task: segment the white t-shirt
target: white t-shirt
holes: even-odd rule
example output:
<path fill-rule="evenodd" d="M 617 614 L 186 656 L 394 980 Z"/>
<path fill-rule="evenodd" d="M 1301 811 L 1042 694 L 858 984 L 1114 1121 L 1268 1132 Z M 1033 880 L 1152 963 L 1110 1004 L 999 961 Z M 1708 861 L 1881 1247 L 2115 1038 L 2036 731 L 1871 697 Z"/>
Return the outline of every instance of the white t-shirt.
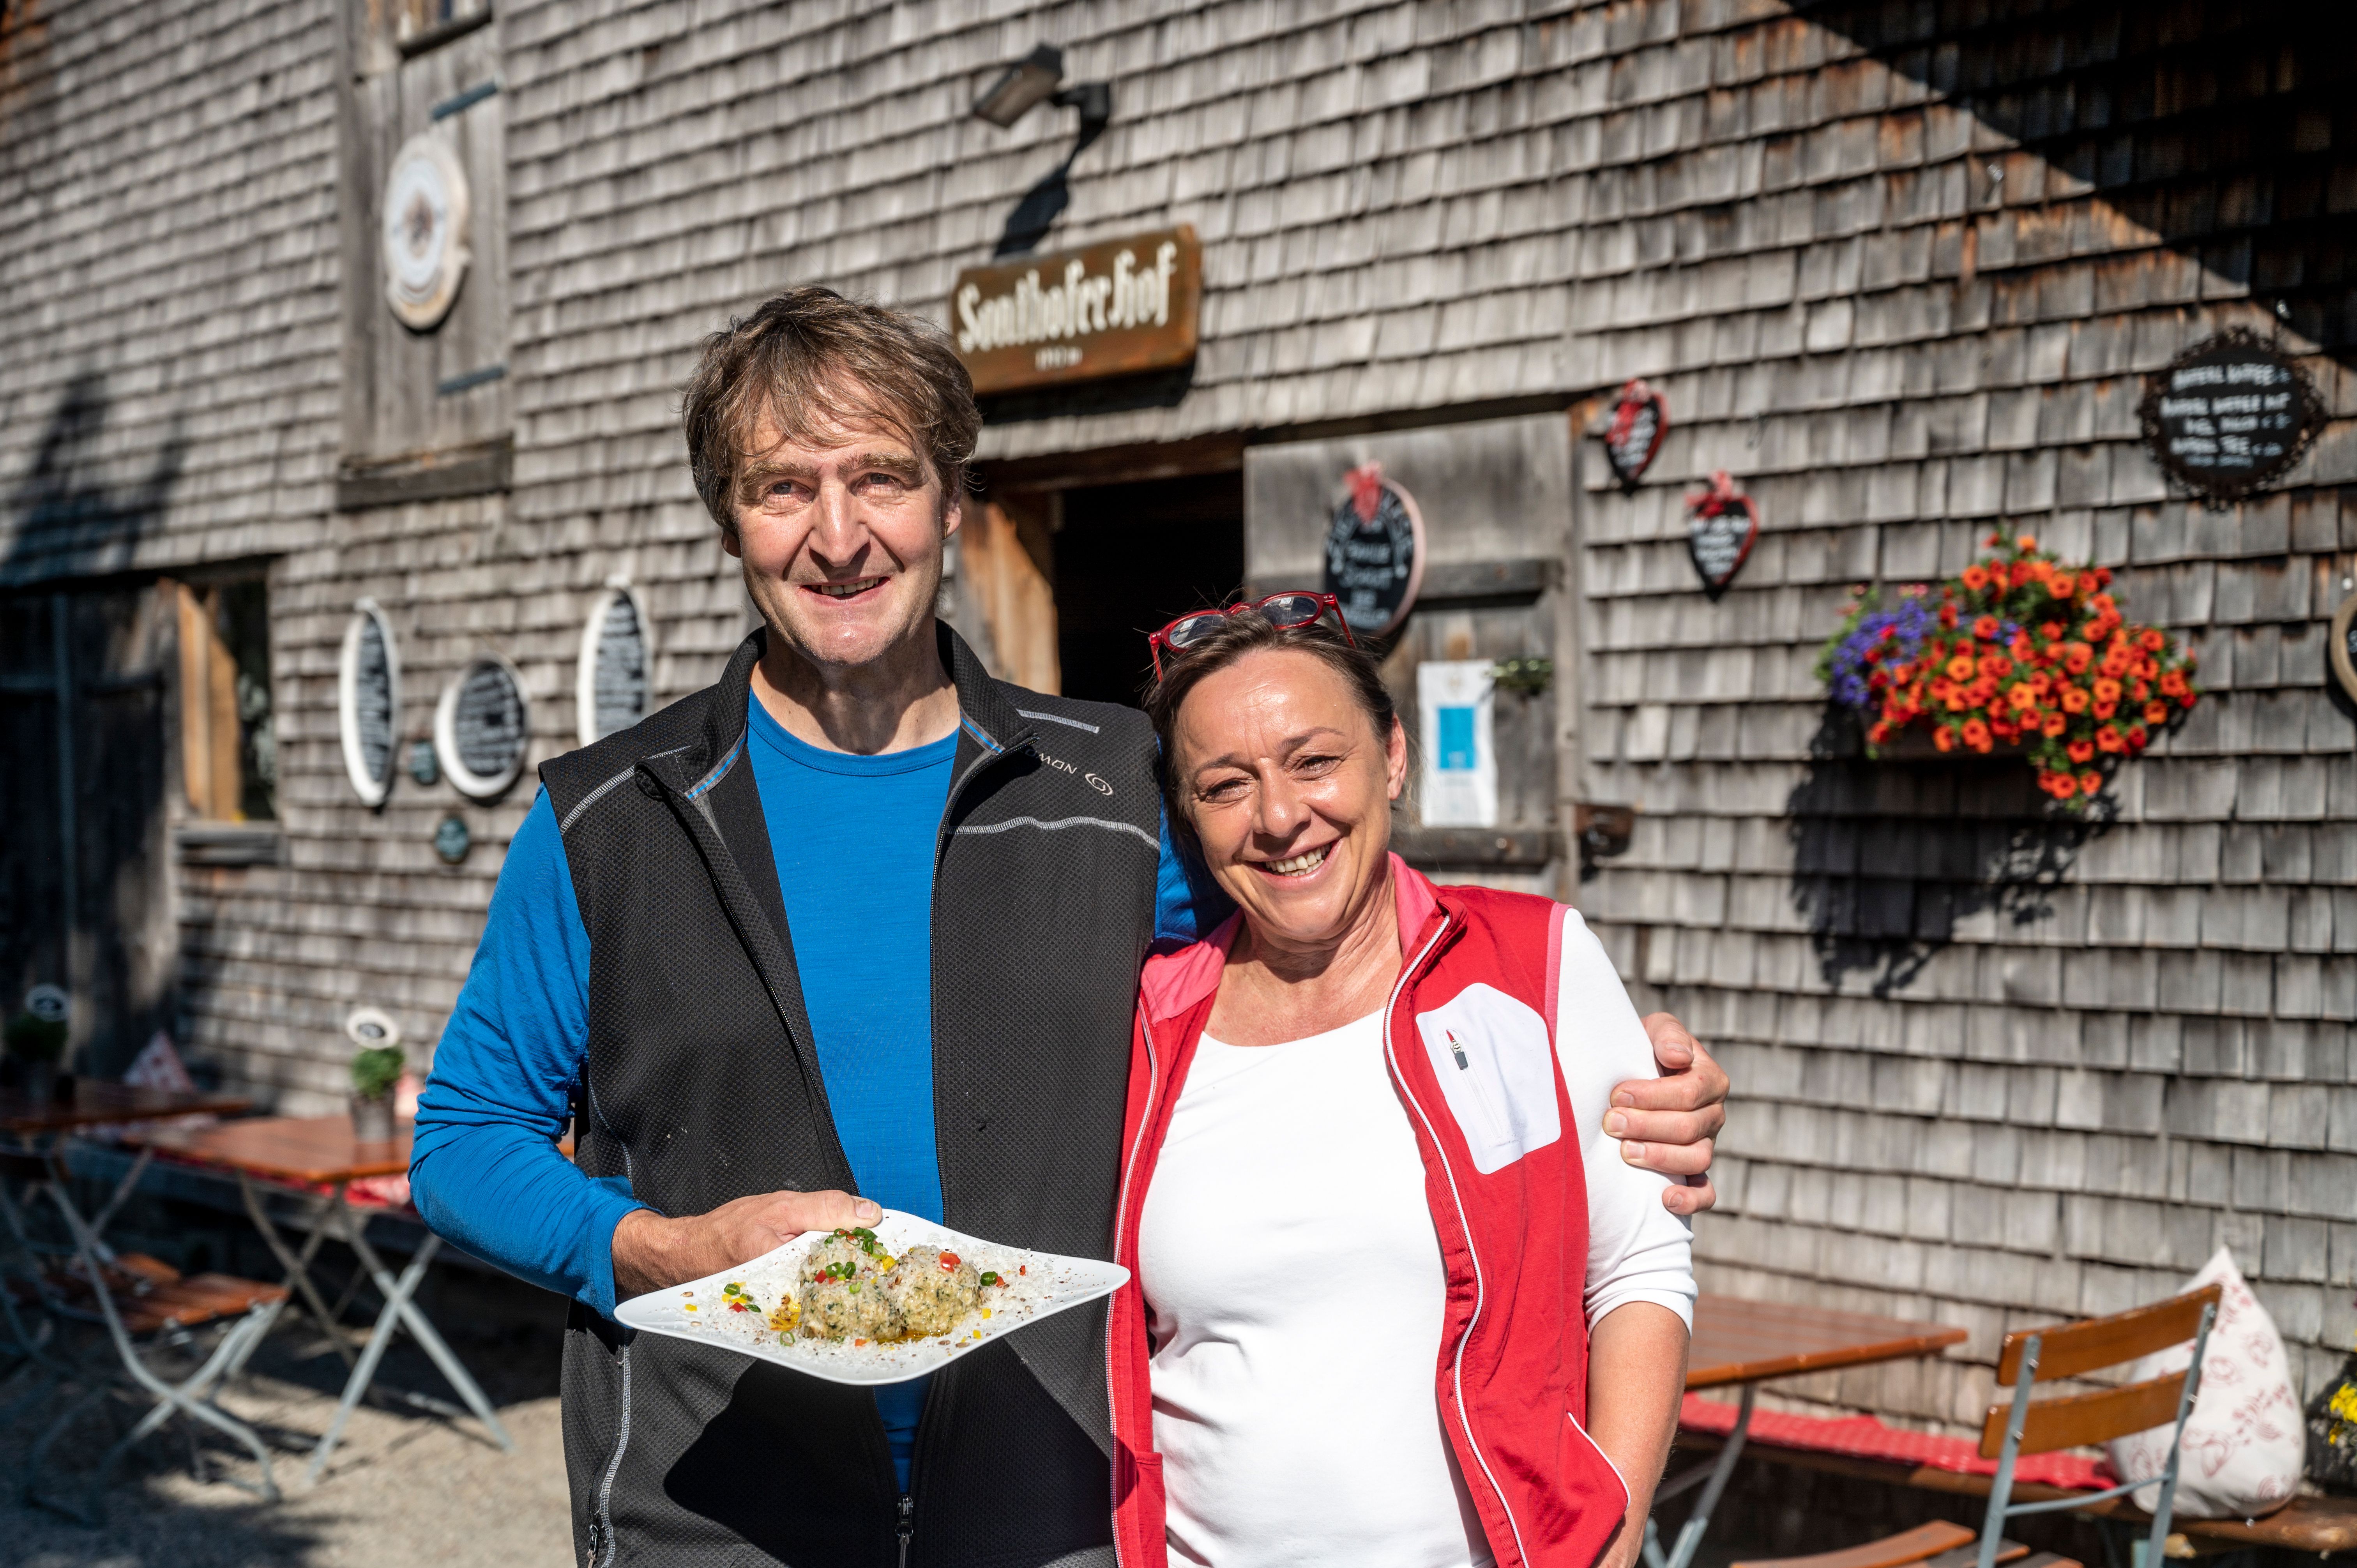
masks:
<path fill-rule="evenodd" d="M 1318 1036 L 1266 1047 L 1239 1047 L 1204 1037 L 1183 1086 L 1144 1208 L 1139 1235 L 1140 1279 L 1150 1314 L 1155 1443 L 1163 1458 L 1172 1561 L 1226 1568 L 1469 1568 L 1492 1560 L 1440 1421 L 1436 1381 L 1447 1284 L 1414 1133 L 1386 1071 L 1379 1013 Z M 1690 1321 L 1694 1296 L 1687 1225 L 1660 1204 L 1665 1178 L 1627 1165 L 1600 1125 L 1613 1084 L 1656 1072 L 1650 1044 L 1601 947 L 1575 916 L 1565 926 L 1557 1051 L 1581 1139 L 1589 1208 L 1588 1325 L 1628 1301 L 1655 1301 Z"/>

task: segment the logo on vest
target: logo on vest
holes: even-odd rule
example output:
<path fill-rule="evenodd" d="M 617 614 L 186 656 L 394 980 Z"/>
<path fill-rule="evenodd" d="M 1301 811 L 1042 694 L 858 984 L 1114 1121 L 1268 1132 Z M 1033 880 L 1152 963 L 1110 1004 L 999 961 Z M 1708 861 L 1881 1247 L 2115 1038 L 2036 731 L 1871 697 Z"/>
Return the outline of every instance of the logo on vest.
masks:
<path fill-rule="evenodd" d="M 1102 795 L 1109 797 L 1114 793 L 1113 786 L 1094 772 L 1083 772 L 1072 762 L 1053 757 L 1034 747 L 1035 753 L 1045 766 L 1086 783 Z"/>

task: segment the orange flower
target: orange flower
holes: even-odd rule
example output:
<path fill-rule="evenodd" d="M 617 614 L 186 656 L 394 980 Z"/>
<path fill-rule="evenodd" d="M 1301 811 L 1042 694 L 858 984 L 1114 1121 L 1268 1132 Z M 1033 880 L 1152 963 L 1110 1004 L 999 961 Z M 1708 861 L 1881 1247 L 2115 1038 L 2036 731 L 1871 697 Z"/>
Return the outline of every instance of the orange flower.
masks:
<path fill-rule="evenodd" d="M 2098 749 L 2107 754 L 2117 754 L 2123 749 L 2125 742 L 2120 729 L 2114 724 L 2104 724 L 2096 731 L 2095 741 Z"/>
<path fill-rule="evenodd" d="M 2106 586 L 2112 582 L 2114 575 L 2108 567 L 2096 567 L 2093 573 L 2098 586 Z"/>
<path fill-rule="evenodd" d="M 1957 612 L 1953 601 L 1942 604 L 1938 618 L 1943 628 L 1953 629 L 1957 620 Z"/>
<path fill-rule="evenodd" d="M 1989 725 L 1979 718 L 1967 719 L 1963 727 L 1963 737 L 1966 744 L 1978 752 L 1987 752 L 1991 747 L 1991 734 Z"/>
<path fill-rule="evenodd" d="M 2065 667 L 2073 675 L 2082 673 L 2088 668 L 2093 658 L 2093 649 L 2084 641 L 2072 641 L 2064 646 L 2064 656 Z"/>
<path fill-rule="evenodd" d="M 2075 764 L 2083 764 L 2091 760 L 2094 754 L 2093 743 L 2084 739 L 2077 739 L 2067 743 L 2066 751 L 2071 761 Z"/>
<path fill-rule="evenodd" d="M 2018 536 L 2016 541 L 2017 549 L 2025 554 L 2036 549 L 2036 538 L 2032 535 L 2025 533 Z"/>
<path fill-rule="evenodd" d="M 1936 749 L 1943 753 L 1953 750 L 1955 744 L 1955 733 L 1951 727 L 1943 726 L 1935 729 L 1933 737 Z"/>
<path fill-rule="evenodd" d="M 2057 598 L 2067 600 L 2072 597 L 2078 585 L 2078 581 L 2074 575 L 2068 572 L 2057 572 L 2050 579 L 2048 585 L 2050 594 Z"/>
<path fill-rule="evenodd" d="M 1867 736 L 1869 743 L 1879 746 L 1889 738 L 1892 726 L 1888 720 L 1877 721 L 1868 730 Z"/>
<path fill-rule="evenodd" d="M 2093 713 L 2098 721 L 2106 721 L 2112 718 L 2116 710 L 2117 703 L 2096 701 L 2093 706 Z"/>
<path fill-rule="evenodd" d="M 2189 710 L 2196 704 L 2197 697 L 2196 693 L 2189 690 L 2184 693 L 2179 699 L 2181 705 Z"/>
<path fill-rule="evenodd" d="M 1996 618 L 1990 615 L 1982 615 L 1975 620 L 1972 629 L 1975 637 L 1984 641 L 1993 641 L 1998 635 L 2001 627 Z"/>
<path fill-rule="evenodd" d="M 2165 673 L 2160 679 L 2160 690 L 2164 694 L 2174 697 L 2185 694 L 2187 691 L 2187 680 L 2180 671 L 2171 671 Z"/>
<path fill-rule="evenodd" d="M 2034 579 L 2035 574 L 2031 564 L 2026 562 L 2017 562 L 2011 569 L 2011 579 L 2013 585 L 2017 587 L 2025 586 Z"/>
<path fill-rule="evenodd" d="M 2063 689 L 2061 699 L 2063 709 L 2069 714 L 2075 714 L 2086 712 L 2090 704 L 2089 695 L 2083 689 L 2076 686 L 2068 686 Z"/>
<path fill-rule="evenodd" d="M 2039 630 L 2040 637 L 2050 642 L 2060 639 L 2065 628 L 2060 622 L 2050 620 L 2040 624 Z"/>
<path fill-rule="evenodd" d="M 2047 786 L 2058 800 L 2071 800 L 2079 792 L 2077 781 L 2069 772 L 2051 774 Z"/>
<path fill-rule="evenodd" d="M 1989 574 L 1986 568 L 1976 564 L 1965 568 L 1960 575 L 1966 587 L 1975 592 L 1985 589 L 1989 583 Z"/>
<path fill-rule="evenodd" d="M 2168 719 L 2168 710 L 2166 704 L 2158 702 L 2150 702 L 2144 708 L 2143 716 L 2147 724 L 2157 727 L 2165 724 Z"/>
<path fill-rule="evenodd" d="M 1950 680 L 1960 682 L 1971 680 L 1975 673 L 1975 662 L 1970 657 L 1960 654 L 1949 660 L 1945 667 L 1945 671 Z"/>
<path fill-rule="evenodd" d="M 2164 634 L 2156 628 L 2146 628 L 2140 635 L 2137 640 L 2146 651 L 2158 654 L 2164 648 L 2166 640 Z"/>
<path fill-rule="evenodd" d="M 2117 703 L 2122 694 L 2122 685 L 2119 680 L 2104 676 L 2099 676 L 2093 682 L 2093 694 L 2098 703 Z"/>
<path fill-rule="evenodd" d="M 2102 787 L 2103 781 L 2101 774 L 2092 770 L 2081 773 L 2079 782 L 2082 792 L 2091 797 L 2099 792 Z"/>
<path fill-rule="evenodd" d="M 2148 733 L 2141 726 L 2131 726 L 2126 733 L 2126 744 L 2132 753 L 2140 753 L 2148 743 Z"/>
<path fill-rule="evenodd" d="M 1983 674 L 2001 678 L 2011 673 L 2014 668 L 2013 660 L 2001 654 L 1993 653 L 1983 656 L 1978 661 L 1978 668 Z"/>
<path fill-rule="evenodd" d="M 2014 685 L 2007 694 L 2007 701 L 2011 707 L 2018 711 L 2027 711 L 2037 707 L 2038 697 L 2035 689 L 2026 682 Z"/>
<path fill-rule="evenodd" d="M 2058 737 L 2062 735 L 2067 727 L 2068 721 L 2066 715 L 2060 712 L 2050 712 L 2045 714 L 2041 727 L 2043 734 L 2049 737 Z"/>

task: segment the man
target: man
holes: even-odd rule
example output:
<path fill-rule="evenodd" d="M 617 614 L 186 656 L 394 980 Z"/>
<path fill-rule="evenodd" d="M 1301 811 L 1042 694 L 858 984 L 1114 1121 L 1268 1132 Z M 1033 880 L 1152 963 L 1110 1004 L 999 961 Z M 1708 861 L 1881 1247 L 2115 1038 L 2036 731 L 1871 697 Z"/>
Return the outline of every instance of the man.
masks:
<path fill-rule="evenodd" d="M 479 1255 L 571 1296 L 563 1392 L 576 1548 L 591 1565 L 634 1560 L 841 1564 L 1111 1563 L 1111 1465 L 1103 1313 L 1073 1310 L 976 1350 L 930 1379 L 874 1392 L 822 1382 L 711 1347 L 626 1335 L 608 1318 L 614 1301 L 748 1261 L 805 1230 L 872 1222 L 883 1204 L 1009 1245 L 1107 1257 L 1136 967 L 1156 937 L 1192 938 L 1198 897 L 1160 817 L 1152 734 L 1139 713 L 1031 693 L 995 682 L 932 611 L 979 423 L 965 371 L 933 328 L 819 289 L 796 289 L 708 340 L 684 403 L 694 480 L 763 618 L 711 688 L 543 768 L 544 791 L 509 851 L 472 972 L 441 1041 L 418 1117 L 412 1190 L 430 1225 Z M 1674 1173 L 1706 1169 L 1726 1079 L 1672 1020 L 1656 1021 L 1657 1050 L 1678 1075 L 1621 1089 L 1632 1158 Z M 1670 1191 L 1683 1213 L 1709 1204 L 1707 1182 Z M 569 1120 L 576 1162 L 554 1147 Z"/>

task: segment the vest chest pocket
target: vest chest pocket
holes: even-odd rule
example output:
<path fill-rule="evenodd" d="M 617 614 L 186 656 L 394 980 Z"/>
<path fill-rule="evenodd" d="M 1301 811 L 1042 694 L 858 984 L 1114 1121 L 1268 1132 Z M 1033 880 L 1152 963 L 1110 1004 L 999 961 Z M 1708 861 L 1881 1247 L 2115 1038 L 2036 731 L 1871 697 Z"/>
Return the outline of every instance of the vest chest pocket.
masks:
<path fill-rule="evenodd" d="M 1555 1056 L 1544 1021 L 1534 1010 L 1490 985 L 1476 983 L 1438 1008 L 1416 1015 L 1416 1024 L 1432 1071 L 1466 1140 L 1476 1173 L 1487 1175 L 1562 1137 Z"/>

